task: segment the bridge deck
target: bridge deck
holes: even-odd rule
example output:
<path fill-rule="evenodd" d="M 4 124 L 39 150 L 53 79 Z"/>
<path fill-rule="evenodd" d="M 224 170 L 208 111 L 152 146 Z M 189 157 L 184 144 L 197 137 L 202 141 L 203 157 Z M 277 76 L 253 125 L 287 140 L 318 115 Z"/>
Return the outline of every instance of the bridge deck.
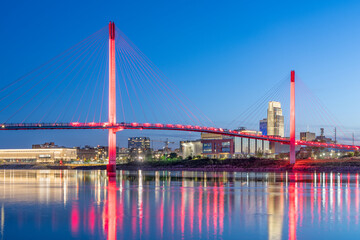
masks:
<path fill-rule="evenodd" d="M 176 124 L 146 123 L 123 123 L 110 124 L 106 122 L 104 123 L 82 123 L 75 122 L 71 123 L 22 123 L 0 124 L 0 130 L 48 130 L 71 129 L 116 129 L 119 131 L 127 129 L 148 130 L 161 130 L 182 131 L 199 132 L 219 134 L 228 136 L 264 140 L 273 142 L 277 142 L 285 144 L 290 144 L 290 140 L 287 138 L 246 133 L 233 130 L 219 128 L 198 126 Z M 311 146 L 315 147 L 332 148 L 340 149 L 359 150 L 360 146 L 347 145 L 343 144 L 321 143 L 322 142 L 303 141 L 297 140 L 295 145 Z"/>

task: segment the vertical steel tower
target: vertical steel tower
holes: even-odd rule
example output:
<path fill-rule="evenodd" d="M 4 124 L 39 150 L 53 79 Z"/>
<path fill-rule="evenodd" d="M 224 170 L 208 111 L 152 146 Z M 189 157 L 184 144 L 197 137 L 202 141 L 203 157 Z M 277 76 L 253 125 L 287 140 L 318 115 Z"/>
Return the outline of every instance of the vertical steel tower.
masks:
<path fill-rule="evenodd" d="M 295 164 L 296 159 L 295 150 L 295 72 L 293 69 L 291 72 L 290 95 L 290 162 L 291 164 Z"/>
<path fill-rule="evenodd" d="M 115 63 L 115 26 L 114 22 L 110 22 L 109 25 L 109 99 L 108 106 L 109 110 L 108 117 L 108 123 L 111 125 L 116 123 L 116 94 Z M 116 172 L 116 130 L 110 128 L 108 138 L 108 152 L 109 162 L 107 166 L 107 172 Z"/>

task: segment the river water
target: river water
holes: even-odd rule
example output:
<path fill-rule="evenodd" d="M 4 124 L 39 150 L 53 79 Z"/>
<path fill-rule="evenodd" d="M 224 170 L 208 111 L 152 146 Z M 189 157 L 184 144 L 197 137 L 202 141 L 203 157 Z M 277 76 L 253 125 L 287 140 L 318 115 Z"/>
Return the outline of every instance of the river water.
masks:
<path fill-rule="evenodd" d="M 116 179 L 109 179 L 104 171 L 46 170 L 0 170 L 0 239 L 163 239 L 320 239 L 360 239 L 359 216 L 360 198 L 359 174 L 320 173 L 233 173 L 149 171 L 118 171 Z"/>

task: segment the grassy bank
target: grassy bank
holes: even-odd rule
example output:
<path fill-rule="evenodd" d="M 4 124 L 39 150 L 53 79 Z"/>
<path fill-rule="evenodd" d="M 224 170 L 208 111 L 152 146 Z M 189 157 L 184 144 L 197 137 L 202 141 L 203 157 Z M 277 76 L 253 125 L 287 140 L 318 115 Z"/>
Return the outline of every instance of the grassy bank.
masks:
<path fill-rule="evenodd" d="M 288 160 L 259 159 L 253 158 L 248 159 L 228 159 L 224 160 L 212 159 L 187 160 L 165 161 L 155 161 L 139 163 L 140 162 L 134 162 L 116 165 L 118 170 L 166 170 L 179 171 L 183 170 L 194 171 L 242 171 L 263 172 L 267 171 L 272 172 L 283 172 L 287 171 L 292 172 L 311 172 L 315 171 L 324 172 L 360 172 L 360 158 L 353 158 L 326 160 L 297 160 L 296 164 L 294 165 L 289 164 Z M 52 169 L 97 170 L 106 170 L 106 164 L 68 164 L 64 165 L 40 164 L 1 164 L 0 169 Z"/>

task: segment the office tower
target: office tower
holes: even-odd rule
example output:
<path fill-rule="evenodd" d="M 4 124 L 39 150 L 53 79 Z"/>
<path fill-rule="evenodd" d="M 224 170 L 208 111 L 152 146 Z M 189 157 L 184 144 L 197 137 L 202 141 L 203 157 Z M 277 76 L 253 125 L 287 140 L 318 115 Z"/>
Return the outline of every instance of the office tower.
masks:
<path fill-rule="evenodd" d="M 281 103 L 279 102 L 274 101 L 270 101 L 268 106 L 267 117 L 267 135 L 272 136 L 277 136 L 284 137 L 284 117 L 282 114 Z"/>

